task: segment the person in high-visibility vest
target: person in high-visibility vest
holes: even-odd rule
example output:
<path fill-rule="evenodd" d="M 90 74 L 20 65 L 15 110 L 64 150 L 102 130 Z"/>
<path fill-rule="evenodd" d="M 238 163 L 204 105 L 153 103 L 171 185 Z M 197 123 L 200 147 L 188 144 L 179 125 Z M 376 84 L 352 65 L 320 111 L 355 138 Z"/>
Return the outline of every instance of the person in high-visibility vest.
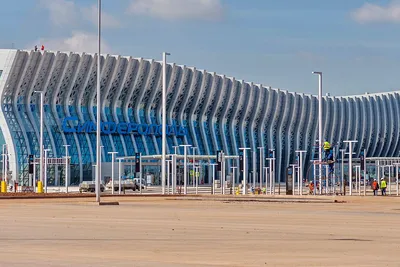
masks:
<path fill-rule="evenodd" d="M 328 161 L 328 158 L 330 153 L 331 147 L 330 143 L 327 141 L 325 141 L 323 146 L 325 154 L 324 161 Z"/>
<path fill-rule="evenodd" d="M 386 182 L 383 177 L 382 179 L 381 177 L 380 189 L 381 187 L 381 192 L 382 196 L 386 195 L 386 189 L 387 187 Z"/>

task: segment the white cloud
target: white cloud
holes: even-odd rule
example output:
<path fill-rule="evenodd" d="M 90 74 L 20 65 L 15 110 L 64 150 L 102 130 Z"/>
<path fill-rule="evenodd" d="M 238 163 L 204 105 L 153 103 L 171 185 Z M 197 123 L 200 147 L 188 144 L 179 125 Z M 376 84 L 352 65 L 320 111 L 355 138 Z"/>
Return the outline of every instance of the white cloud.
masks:
<path fill-rule="evenodd" d="M 386 22 L 396 23 L 400 23 L 400 1 L 394 0 L 386 6 L 381 6 L 376 4 L 366 3 L 361 7 L 356 10 L 351 14 L 354 20 L 360 23 Z"/>
<path fill-rule="evenodd" d="M 90 21 L 93 25 L 97 26 L 97 4 L 90 7 L 81 7 L 76 4 L 73 0 L 39 0 L 40 6 L 47 10 L 49 14 L 50 20 L 54 25 L 59 26 L 74 26 L 85 20 Z M 121 25 L 118 19 L 113 16 L 102 10 L 102 27 L 109 28 L 115 28 Z"/>
<path fill-rule="evenodd" d="M 98 21 L 98 9 L 97 5 L 92 5 L 94 6 L 82 8 L 81 13 L 83 15 L 84 19 L 89 20 L 93 25 L 97 25 Z M 113 28 L 117 28 L 121 26 L 120 21 L 111 15 L 107 13 L 102 10 L 102 18 L 101 16 L 102 22 L 101 20 L 102 27 Z"/>
<path fill-rule="evenodd" d="M 73 1 L 63 0 L 40 0 L 40 5 L 48 11 L 50 19 L 52 23 L 58 26 L 66 25 L 67 24 L 71 24 L 75 22 L 78 16 L 77 9 L 74 2 Z"/>
<path fill-rule="evenodd" d="M 97 46 L 98 42 L 97 35 L 78 31 L 74 31 L 72 35 L 66 38 L 59 38 L 55 39 L 49 38 L 41 38 L 28 47 L 28 49 L 32 49 L 36 44 L 40 49 L 40 45 L 44 45 L 46 50 L 57 51 L 87 52 L 88 53 L 96 53 L 98 49 Z M 111 49 L 109 45 L 102 39 L 101 47 L 102 53 L 111 53 Z"/>
<path fill-rule="evenodd" d="M 139 15 L 145 15 L 168 20 L 192 19 L 197 20 L 217 20 L 221 18 L 223 14 L 223 8 L 220 0 L 132 0 L 128 10 L 129 13 Z"/>

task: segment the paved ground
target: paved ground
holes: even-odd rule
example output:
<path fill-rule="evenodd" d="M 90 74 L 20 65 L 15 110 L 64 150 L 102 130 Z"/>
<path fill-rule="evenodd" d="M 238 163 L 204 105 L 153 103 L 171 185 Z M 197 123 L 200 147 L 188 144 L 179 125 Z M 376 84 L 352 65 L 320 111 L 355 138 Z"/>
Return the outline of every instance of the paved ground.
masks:
<path fill-rule="evenodd" d="M 347 266 L 399 266 L 400 256 L 400 219 L 400 198 L 371 197 L 363 199 L 356 197 L 345 198 L 349 203 L 258 203 L 219 201 L 167 200 L 160 198 L 119 198 L 120 206 L 96 206 L 89 200 L 80 199 L 68 200 L 0 200 L 0 266 L 10 267 L 15 266 L 89 266 L 106 267 L 133 266 L 137 267 L 148 266 L 178 267 L 187 266 Z"/>

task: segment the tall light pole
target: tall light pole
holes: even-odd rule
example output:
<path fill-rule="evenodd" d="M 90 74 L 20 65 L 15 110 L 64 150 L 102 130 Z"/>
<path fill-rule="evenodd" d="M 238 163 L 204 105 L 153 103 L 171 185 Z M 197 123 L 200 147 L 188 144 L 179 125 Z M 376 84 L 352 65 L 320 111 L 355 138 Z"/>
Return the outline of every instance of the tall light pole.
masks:
<path fill-rule="evenodd" d="M 112 152 L 108 152 L 108 154 L 111 154 L 112 158 L 112 167 L 111 165 L 112 172 L 111 176 L 112 190 L 112 194 L 114 194 L 114 167 L 115 155 L 119 153 L 115 151 Z"/>
<path fill-rule="evenodd" d="M 66 193 L 68 193 L 68 172 L 69 168 L 67 167 L 69 167 L 68 160 L 68 147 L 71 145 L 63 145 L 65 148 L 65 185 Z"/>
<path fill-rule="evenodd" d="M 101 66 L 100 67 L 101 62 L 100 57 L 101 59 L 101 0 L 98 0 L 98 44 L 97 67 L 97 108 L 96 131 L 96 179 L 95 184 L 96 198 L 96 202 L 100 203 L 100 179 L 101 157 L 101 128 L 100 130 L 101 124 L 100 122 L 101 118 L 101 94 L 100 90 Z"/>
<path fill-rule="evenodd" d="M 352 164 L 353 148 L 353 144 L 358 142 L 359 141 L 355 141 L 347 140 L 348 141 L 344 141 L 344 143 L 348 143 L 349 147 L 349 162 L 348 166 L 349 170 L 349 191 L 350 197 L 352 194 Z"/>
<path fill-rule="evenodd" d="M 319 76 L 319 82 L 318 101 L 318 107 L 319 113 L 318 111 L 319 121 L 319 162 L 323 161 L 322 160 L 322 149 L 323 139 L 322 134 L 323 134 L 322 115 L 322 91 L 322 72 L 320 72 L 314 71 L 313 74 L 315 74 Z M 319 177 L 322 177 L 322 169 L 320 166 L 319 171 Z M 320 183 L 320 188 L 322 188 L 321 185 Z"/>
<path fill-rule="evenodd" d="M 162 168 L 161 172 L 162 188 L 162 194 L 165 194 L 165 188 L 166 166 L 166 148 L 167 144 L 166 133 L 166 123 L 167 125 L 166 118 L 166 94 L 167 89 L 166 72 L 166 59 L 167 55 L 171 55 L 169 53 L 163 52 L 163 59 L 162 80 Z"/>
<path fill-rule="evenodd" d="M 39 93 L 40 95 L 40 136 L 39 145 L 40 163 L 40 181 L 44 182 L 43 181 L 43 176 L 44 172 L 43 167 L 43 149 L 44 149 L 43 145 L 44 127 L 44 91 L 34 91 L 35 93 Z"/>
<path fill-rule="evenodd" d="M 263 173 L 264 160 L 263 162 L 264 155 L 264 147 L 258 147 L 259 151 L 260 150 L 259 154 L 260 152 L 259 158 L 260 162 L 259 169 L 260 185 L 261 191 L 262 189 Z"/>
<path fill-rule="evenodd" d="M 243 150 L 243 187 L 242 194 L 245 195 L 246 193 L 247 174 L 247 163 L 246 150 L 250 150 L 252 148 L 239 148 L 239 150 Z"/>
<path fill-rule="evenodd" d="M 195 150 L 198 148 L 196 147 L 191 147 L 192 149 L 193 160 L 192 164 L 193 162 L 192 168 L 193 166 L 193 179 L 192 177 L 193 181 L 193 188 L 195 185 Z"/>
<path fill-rule="evenodd" d="M 187 148 L 192 146 L 190 145 L 181 145 L 179 146 L 184 147 L 184 193 L 186 196 L 187 192 Z"/>
<path fill-rule="evenodd" d="M 265 193 L 267 196 L 268 181 L 268 179 L 269 167 L 264 167 L 265 173 Z"/>
<path fill-rule="evenodd" d="M 47 153 L 52 150 L 50 149 L 44 149 L 44 179 L 45 193 L 47 193 L 47 159 L 48 161 L 47 157 Z"/>

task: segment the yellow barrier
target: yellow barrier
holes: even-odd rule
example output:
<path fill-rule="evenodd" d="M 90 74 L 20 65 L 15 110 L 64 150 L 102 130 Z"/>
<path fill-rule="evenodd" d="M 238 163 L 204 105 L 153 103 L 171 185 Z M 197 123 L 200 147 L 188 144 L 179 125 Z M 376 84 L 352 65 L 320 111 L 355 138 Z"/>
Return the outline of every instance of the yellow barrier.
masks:
<path fill-rule="evenodd" d="M 37 193 L 43 193 L 43 183 L 40 181 L 38 181 L 37 186 Z"/>
<path fill-rule="evenodd" d="M 5 181 L 1 181 L 1 193 L 7 193 L 7 185 Z"/>

